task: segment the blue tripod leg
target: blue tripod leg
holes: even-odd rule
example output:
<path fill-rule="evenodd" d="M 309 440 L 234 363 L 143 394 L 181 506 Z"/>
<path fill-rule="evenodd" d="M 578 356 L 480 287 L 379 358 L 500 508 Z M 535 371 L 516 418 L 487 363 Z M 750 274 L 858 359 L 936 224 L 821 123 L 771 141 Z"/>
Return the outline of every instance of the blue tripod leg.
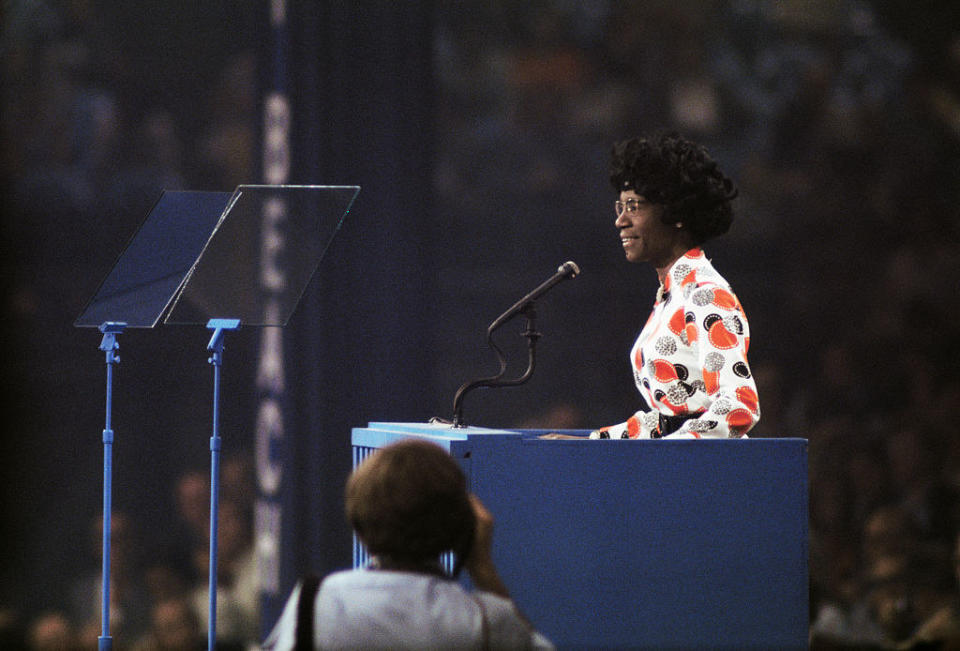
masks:
<path fill-rule="evenodd" d="M 219 434 L 219 408 L 221 388 L 221 371 L 225 331 L 238 329 L 240 325 L 239 319 L 211 319 L 206 326 L 214 331 L 207 348 L 211 355 L 208 361 L 214 368 L 213 423 L 212 435 L 210 440 L 211 460 L 211 498 L 210 521 L 209 576 L 209 609 L 208 650 L 213 651 L 216 639 L 217 556 L 218 536 L 217 528 L 219 504 L 219 473 L 221 440 Z"/>
<path fill-rule="evenodd" d="M 112 408 L 113 368 L 119 361 L 117 336 L 124 331 L 126 324 L 118 322 L 105 322 L 98 328 L 103 334 L 99 349 L 105 352 L 106 370 L 106 406 L 105 427 L 103 431 L 103 533 L 102 566 L 102 599 L 101 612 L 102 628 L 98 643 L 98 651 L 109 651 L 112 647 L 112 638 L 110 634 L 110 552 L 112 517 L 112 450 L 114 438 L 112 427 Z"/>

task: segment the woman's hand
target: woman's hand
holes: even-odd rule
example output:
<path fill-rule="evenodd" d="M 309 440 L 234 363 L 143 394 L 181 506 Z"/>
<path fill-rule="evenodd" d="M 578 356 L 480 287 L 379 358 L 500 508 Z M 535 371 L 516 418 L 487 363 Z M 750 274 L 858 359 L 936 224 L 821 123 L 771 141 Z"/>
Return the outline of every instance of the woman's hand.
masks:
<path fill-rule="evenodd" d="M 537 438 L 543 439 L 554 440 L 585 440 L 587 436 L 565 434 L 553 432 L 546 434 L 541 435 Z"/>

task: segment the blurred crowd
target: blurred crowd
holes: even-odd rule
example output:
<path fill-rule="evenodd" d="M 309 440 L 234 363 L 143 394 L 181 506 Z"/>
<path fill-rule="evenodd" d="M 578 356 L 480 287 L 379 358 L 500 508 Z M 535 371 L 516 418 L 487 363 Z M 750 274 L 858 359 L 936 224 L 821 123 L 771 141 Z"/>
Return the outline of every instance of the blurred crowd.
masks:
<path fill-rule="evenodd" d="M 17 276 L 11 303 L 16 316 L 45 319 L 52 307 L 42 303 L 52 291 L 87 292 L 89 287 L 63 281 L 72 274 L 103 273 L 100 259 L 82 253 L 93 244 L 117 252 L 130 236 L 130 215 L 145 216 L 162 189 L 232 190 L 235 184 L 255 178 L 257 89 L 256 60 L 242 40 L 231 41 L 228 29 L 243 37 L 246 17 L 239 9 L 228 14 L 218 2 L 192 16 L 184 5 L 145 2 L 133 7 L 116 7 L 91 0 L 44 0 L 5 2 L 2 29 L 2 155 L 0 165 L 5 192 L 4 229 L 7 240 L 21 244 L 8 263 Z M 61 304 L 73 309 L 89 297 L 69 294 Z M 163 33 L 167 23 L 181 28 Z"/>
<path fill-rule="evenodd" d="M 109 633 L 115 648 L 137 651 L 169 651 L 207 648 L 209 613 L 210 470 L 206 469 L 183 471 L 174 484 L 176 515 L 170 522 L 159 522 L 139 514 L 114 511 L 110 525 L 111 562 L 109 588 Z M 217 541 L 216 649 L 257 649 L 260 637 L 258 569 L 252 535 L 253 488 L 252 468 L 247 457 L 235 456 L 222 462 L 217 525 Z M 95 516 L 90 523 L 87 542 L 73 551 L 81 559 L 77 576 L 62 577 L 63 594 L 49 595 L 46 608 L 34 613 L 19 612 L 12 604 L 0 611 L 0 648 L 27 648 L 39 650 L 96 649 L 103 630 L 102 518 Z"/>
<path fill-rule="evenodd" d="M 611 140 L 669 127 L 705 143 L 741 185 L 737 221 L 726 239 L 723 270 L 745 302 L 754 334 L 751 362 L 760 388 L 763 436 L 798 436 L 810 439 L 810 622 L 813 648 L 919 648 L 940 639 L 960 644 L 960 458 L 956 414 L 960 413 L 960 296 L 956 281 L 960 260 L 960 24 L 933 49 L 934 64 L 892 28 L 872 3 L 840 0 L 829 2 L 643 2 L 537 0 L 533 2 L 458 3 L 440 7 L 435 47 L 440 94 L 435 190 L 440 211 L 460 224 L 501 219 L 500 241 L 544 231 L 586 242 L 597 238 L 599 206 L 613 197 L 601 186 L 585 192 L 572 180 L 605 168 Z M 67 274 L 76 274 L 82 243 L 52 227 L 60 220 L 80 221 L 88 234 L 119 244 L 123 215 L 145 213 L 159 188 L 229 189 L 252 178 L 255 157 L 256 61 L 248 52 L 228 50 L 207 69 L 186 108 L 166 101 L 160 82 L 183 86 L 168 74 L 146 81 L 153 60 L 122 53 L 89 2 L 7 2 L 3 30 L 3 181 L 7 205 L 21 218 L 2 227 L 13 242 L 41 234 L 57 247 L 18 250 L 7 307 L 16 320 L 73 318 L 43 300 Z M 188 648 L 206 629 L 206 473 L 190 471 L 176 480 L 178 522 L 163 525 L 179 548 L 158 559 L 137 558 L 135 540 L 157 526 L 130 513 L 114 514 L 114 625 L 141 649 Z M 249 645 L 256 634 L 248 466 L 236 458 L 220 513 L 224 599 L 218 625 L 226 644 Z M 88 645 L 98 632 L 96 563 L 87 577 L 63 577 L 75 597 L 58 610 L 16 621 L 13 610 L 0 613 L 4 631 L 25 631 L 35 648 L 53 648 L 67 638 Z M 613 418 L 583 417 L 583 405 L 562 405 L 546 426 L 589 426 Z M 70 297 L 71 311 L 84 298 Z"/>

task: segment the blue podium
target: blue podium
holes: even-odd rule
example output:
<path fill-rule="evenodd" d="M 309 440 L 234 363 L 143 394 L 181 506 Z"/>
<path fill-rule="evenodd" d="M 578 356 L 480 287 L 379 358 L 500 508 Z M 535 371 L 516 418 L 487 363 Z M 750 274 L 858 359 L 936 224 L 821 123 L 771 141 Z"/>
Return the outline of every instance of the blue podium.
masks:
<path fill-rule="evenodd" d="M 808 647 L 808 568 L 807 441 L 803 439 L 673 440 L 638 441 L 541 440 L 539 430 L 514 431 L 413 423 L 373 423 L 352 431 L 353 465 L 392 441 L 412 437 L 430 440 L 445 448 L 462 465 L 472 489 L 495 515 L 494 559 L 519 608 L 560 648 L 741 649 L 796 649 Z M 363 549 L 355 548 L 355 565 L 363 561 Z"/>

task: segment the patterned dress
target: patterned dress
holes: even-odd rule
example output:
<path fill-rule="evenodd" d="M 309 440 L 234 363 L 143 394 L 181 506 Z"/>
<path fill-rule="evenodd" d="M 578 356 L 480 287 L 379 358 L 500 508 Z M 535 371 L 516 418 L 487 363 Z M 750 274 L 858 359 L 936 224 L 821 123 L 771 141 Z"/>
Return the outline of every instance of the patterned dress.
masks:
<path fill-rule="evenodd" d="M 759 421 L 760 413 L 757 391 L 747 360 L 750 337 L 746 316 L 735 294 L 698 247 L 687 252 L 671 266 L 659 291 L 651 315 L 631 350 L 630 359 L 637 388 L 651 409 L 637 412 L 624 423 L 602 428 L 592 433 L 590 438 L 735 438 L 744 436 Z"/>

